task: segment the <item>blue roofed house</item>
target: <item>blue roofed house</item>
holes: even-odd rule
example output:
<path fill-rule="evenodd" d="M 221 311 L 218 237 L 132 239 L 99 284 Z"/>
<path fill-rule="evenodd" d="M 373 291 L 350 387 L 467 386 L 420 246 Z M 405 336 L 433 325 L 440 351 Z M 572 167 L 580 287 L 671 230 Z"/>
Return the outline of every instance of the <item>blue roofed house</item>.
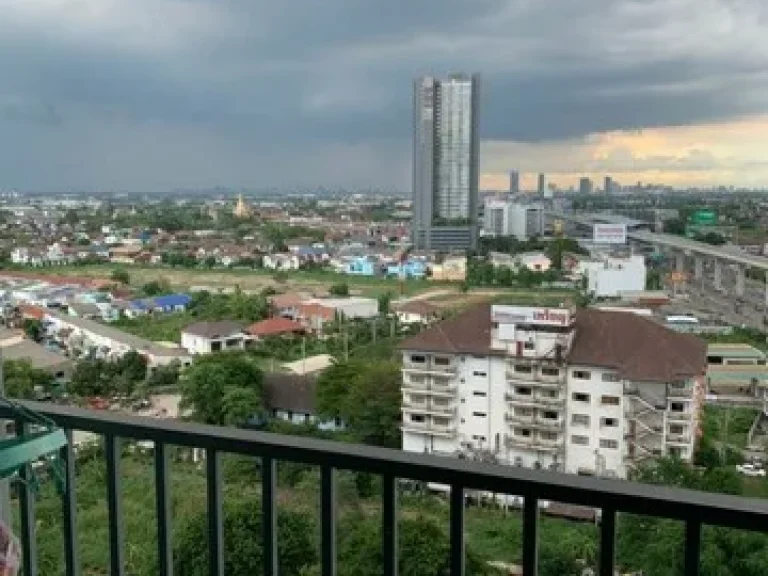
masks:
<path fill-rule="evenodd" d="M 153 309 L 164 313 L 179 312 L 186 311 L 192 300 L 191 296 L 184 294 L 168 294 L 170 295 L 159 296 L 152 299 Z"/>
<path fill-rule="evenodd" d="M 125 307 L 124 312 L 125 316 L 130 318 L 134 318 L 147 315 L 151 313 L 151 308 L 147 301 L 143 300 L 134 300 L 127 303 Z"/>
<path fill-rule="evenodd" d="M 376 275 L 378 265 L 377 261 L 370 257 L 357 257 L 349 260 L 344 263 L 344 273 L 351 275 L 370 276 Z"/>
<path fill-rule="evenodd" d="M 427 272 L 427 266 L 425 262 L 418 260 L 409 260 L 405 262 L 392 264 L 387 267 L 387 275 L 403 276 L 407 278 L 422 278 L 426 276 Z"/>

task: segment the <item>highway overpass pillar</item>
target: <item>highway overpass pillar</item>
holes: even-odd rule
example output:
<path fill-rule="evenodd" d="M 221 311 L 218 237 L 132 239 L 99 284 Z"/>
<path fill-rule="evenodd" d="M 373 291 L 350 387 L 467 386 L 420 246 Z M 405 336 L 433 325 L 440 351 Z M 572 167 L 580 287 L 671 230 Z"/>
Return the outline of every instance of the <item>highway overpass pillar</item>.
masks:
<path fill-rule="evenodd" d="M 694 276 L 695 280 L 699 281 L 703 281 L 703 258 L 699 256 L 694 256 Z"/>
<path fill-rule="evenodd" d="M 743 297 L 745 293 L 745 277 L 746 271 L 745 267 L 741 266 L 736 266 L 736 295 L 739 297 Z"/>
<path fill-rule="evenodd" d="M 719 291 L 723 291 L 722 284 L 722 262 L 718 259 L 714 259 L 714 284 L 715 290 Z"/>

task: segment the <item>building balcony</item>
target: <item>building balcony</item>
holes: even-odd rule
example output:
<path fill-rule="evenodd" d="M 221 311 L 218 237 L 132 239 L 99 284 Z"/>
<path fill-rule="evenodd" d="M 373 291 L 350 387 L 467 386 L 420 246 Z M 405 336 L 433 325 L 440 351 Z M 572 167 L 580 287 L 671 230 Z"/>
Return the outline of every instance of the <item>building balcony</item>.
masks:
<path fill-rule="evenodd" d="M 687 423 L 691 421 L 692 417 L 692 412 L 685 412 L 669 411 L 666 413 L 668 422 L 676 422 Z"/>
<path fill-rule="evenodd" d="M 615 574 L 616 520 L 618 513 L 642 514 L 680 521 L 685 525 L 683 574 L 700 574 L 701 536 L 704 524 L 759 532 L 768 524 L 768 501 L 640 484 L 602 478 L 592 478 L 474 461 L 232 428 L 207 426 L 171 420 L 160 420 L 39 403 L 26 403 L 25 407 L 48 416 L 71 435 L 75 429 L 104 437 L 104 450 L 94 456 L 103 459 L 106 489 L 103 517 L 108 535 L 103 544 L 109 550 L 109 567 L 98 573 L 127 574 L 126 526 L 123 517 L 123 483 L 121 446 L 125 440 L 152 442 L 154 454 L 148 462 L 154 474 L 155 526 L 146 526 L 155 536 L 157 561 L 153 574 L 168 576 L 174 573 L 172 492 L 176 470 L 169 456 L 173 446 L 200 450 L 204 455 L 201 476 L 208 528 L 202 544 L 207 550 L 206 574 L 224 576 L 225 556 L 238 553 L 224 537 L 222 455 L 237 454 L 259 461 L 262 481 L 253 487 L 260 491 L 260 531 L 253 536 L 260 539 L 263 551 L 252 567 L 253 574 L 278 574 L 278 540 L 292 536 L 276 528 L 280 505 L 276 472 L 282 459 L 320 468 L 318 520 L 319 574 L 331 576 L 336 573 L 338 501 L 337 470 L 361 472 L 381 477 L 381 575 L 397 575 L 401 535 L 397 532 L 400 478 L 448 486 L 446 522 L 449 534 L 450 574 L 463 575 L 466 536 L 465 511 L 468 491 L 523 495 L 522 528 L 522 574 L 537 575 L 540 501 L 554 501 L 601 510 L 597 574 Z M 84 573 L 80 551 L 83 526 L 78 526 L 78 499 L 89 495 L 76 490 L 76 455 L 72 444 L 63 448 L 63 491 L 61 507 L 46 510 L 46 516 L 61 529 L 61 549 L 59 565 L 38 566 L 37 545 L 39 537 L 35 513 L 36 500 L 31 483 L 12 481 L 19 500 L 17 523 L 12 527 L 21 540 L 23 574 L 54 573 L 75 576 Z M 4 406 L 0 410 L 0 418 L 14 419 L 19 416 Z M 29 478 L 29 465 L 21 470 L 21 478 Z"/>
<path fill-rule="evenodd" d="M 507 393 L 505 396 L 505 401 L 513 405 L 517 405 L 528 406 L 532 407 L 534 404 L 534 396 L 530 395 L 511 393 Z"/>
<path fill-rule="evenodd" d="M 566 397 L 558 395 L 553 397 L 540 394 L 535 394 L 533 402 L 536 406 L 547 408 L 551 407 L 554 408 L 561 407 L 564 403 Z"/>
<path fill-rule="evenodd" d="M 534 421 L 532 425 L 535 428 L 543 430 L 558 431 L 562 430 L 564 426 L 565 421 L 559 418 L 555 419 L 537 417 Z"/>
<path fill-rule="evenodd" d="M 417 402 L 406 400 L 404 399 L 402 407 L 403 412 L 412 413 L 434 414 L 454 417 L 457 412 L 457 408 L 453 402 L 447 403 L 436 403 L 432 401 L 423 401 Z"/>
<path fill-rule="evenodd" d="M 402 431 L 411 433 L 435 436 L 452 437 L 456 435 L 457 431 L 457 426 L 453 418 L 448 424 L 436 424 L 431 418 L 425 418 L 423 422 L 414 422 L 408 419 L 404 421 L 401 427 Z"/>
<path fill-rule="evenodd" d="M 688 446 L 691 442 L 691 436 L 688 434 L 667 434 L 666 443 L 672 445 L 683 445 Z"/>
<path fill-rule="evenodd" d="M 440 377 L 451 377 L 456 375 L 457 371 L 457 365 L 453 363 L 447 365 L 437 364 L 433 362 L 416 363 L 408 361 L 403 362 L 403 370 L 410 372 L 427 374 Z"/>
<path fill-rule="evenodd" d="M 409 393 L 416 393 L 421 395 L 430 396 L 455 397 L 458 388 L 456 384 L 452 383 L 443 384 L 431 383 L 414 383 L 410 381 L 403 381 L 402 390 Z"/>
<path fill-rule="evenodd" d="M 526 425 L 532 424 L 534 420 L 534 416 L 533 412 L 527 415 L 523 415 L 517 414 L 513 411 L 505 414 L 505 421 L 511 424 Z"/>
<path fill-rule="evenodd" d="M 685 385 L 687 386 L 675 386 L 669 385 L 667 392 L 667 398 L 671 400 L 693 400 L 694 390 L 693 386 Z"/>

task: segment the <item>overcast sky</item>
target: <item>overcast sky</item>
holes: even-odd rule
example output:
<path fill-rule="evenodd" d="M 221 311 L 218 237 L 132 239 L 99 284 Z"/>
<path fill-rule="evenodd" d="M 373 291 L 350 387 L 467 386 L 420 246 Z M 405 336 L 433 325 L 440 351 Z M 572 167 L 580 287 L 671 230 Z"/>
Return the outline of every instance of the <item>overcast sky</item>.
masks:
<path fill-rule="evenodd" d="M 177 187 L 368 186 L 410 189 L 412 80 L 424 73 L 479 72 L 482 76 L 481 125 L 483 186 L 504 186 L 508 169 L 552 174 L 552 179 L 566 184 L 578 175 L 611 173 L 621 182 L 664 180 L 674 184 L 768 184 L 768 101 L 768 1 L 749 0 L 0 0 L 0 188 L 164 190 Z"/>

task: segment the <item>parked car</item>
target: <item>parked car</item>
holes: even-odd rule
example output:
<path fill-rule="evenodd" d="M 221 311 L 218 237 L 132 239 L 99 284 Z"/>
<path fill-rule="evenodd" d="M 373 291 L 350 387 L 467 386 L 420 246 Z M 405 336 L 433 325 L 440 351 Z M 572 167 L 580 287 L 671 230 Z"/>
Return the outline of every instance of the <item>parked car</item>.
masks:
<path fill-rule="evenodd" d="M 738 472 L 746 476 L 755 477 L 766 477 L 766 471 L 760 463 L 754 462 L 756 463 L 748 463 L 741 465 L 737 465 L 736 468 Z"/>

